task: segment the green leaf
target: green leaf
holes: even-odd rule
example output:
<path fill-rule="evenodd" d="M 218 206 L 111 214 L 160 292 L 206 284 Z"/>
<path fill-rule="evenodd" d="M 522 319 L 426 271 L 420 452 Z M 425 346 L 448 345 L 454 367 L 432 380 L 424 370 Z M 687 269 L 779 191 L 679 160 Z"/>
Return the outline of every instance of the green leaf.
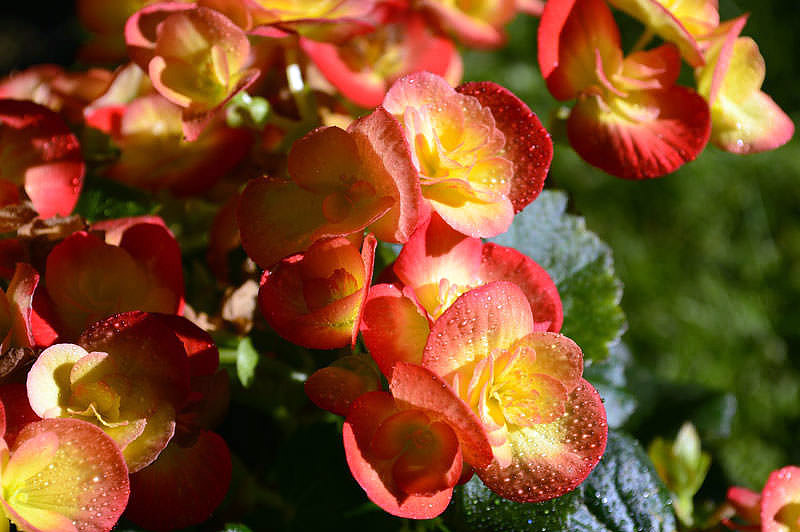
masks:
<path fill-rule="evenodd" d="M 567 195 L 560 191 L 543 191 L 537 199 L 517 216 L 507 232 L 490 240 L 502 245 L 513 247 L 526 254 L 546 269 L 558 287 L 564 310 L 564 324 L 561 332 L 579 344 L 587 360 L 601 360 L 606 358 L 610 346 L 619 339 L 625 328 L 625 317 L 619 304 L 622 293 L 622 285 L 614 272 L 612 255 L 609 247 L 585 227 L 585 222 L 582 217 L 566 214 Z"/>
<path fill-rule="evenodd" d="M 622 427 L 635 411 L 638 404 L 637 396 L 628 391 L 626 371 L 631 362 L 632 357 L 627 347 L 621 341 L 610 346 L 608 358 L 602 361 L 588 361 L 584 368 L 583 377 L 593 385 L 600 395 L 604 403 L 609 427 L 615 429 Z"/>
<path fill-rule="evenodd" d="M 447 522 L 455 531 L 484 532 L 631 532 L 636 531 L 659 532 L 675 532 L 676 523 L 668 494 L 638 442 L 620 433 L 610 432 L 607 448 L 602 460 L 582 485 L 572 492 L 554 500 L 535 504 L 521 504 L 502 499 L 486 488 L 477 477 L 455 491 L 453 505 L 447 515 Z"/>
<path fill-rule="evenodd" d="M 580 488 L 582 495 L 582 503 L 570 517 L 568 530 L 576 532 L 616 532 L 640 530 L 651 532 L 674 532 L 677 526 L 668 492 L 657 475 L 649 459 L 637 441 L 620 433 L 610 432 L 606 451 L 600 463 Z"/>
<path fill-rule="evenodd" d="M 75 213 L 80 215 L 91 222 L 108 219 L 155 214 L 159 207 L 158 203 L 146 193 L 106 179 L 90 175 L 87 178 L 75 209 Z"/>
<path fill-rule="evenodd" d="M 541 503 L 520 504 L 500 497 L 486 487 L 478 477 L 474 476 L 470 481 L 456 489 L 453 502 L 445 515 L 446 522 L 454 531 L 473 532 L 508 532 L 545 530 L 549 532 L 567 531 L 569 515 L 576 511 L 580 503 L 580 492 L 576 490 L 559 498 Z"/>
<path fill-rule="evenodd" d="M 236 365 L 237 375 L 241 383 L 245 388 L 249 388 L 254 378 L 256 368 L 259 362 L 259 355 L 253 345 L 249 336 L 243 338 L 237 347 Z"/>
<path fill-rule="evenodd" d="M 252 532 L 250 528 L 245 525 L 238 523 L 226 523 L 223 528 L 220 532 Z"/>

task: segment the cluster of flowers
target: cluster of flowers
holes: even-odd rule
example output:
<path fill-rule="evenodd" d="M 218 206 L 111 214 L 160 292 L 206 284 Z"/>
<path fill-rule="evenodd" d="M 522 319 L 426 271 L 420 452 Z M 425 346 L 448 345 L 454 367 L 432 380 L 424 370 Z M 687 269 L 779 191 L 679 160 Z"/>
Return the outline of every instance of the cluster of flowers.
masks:
<path fill-rule="evenodd" d="M 123 511 L 132 520 L 152 530 L 171 530 L 206 519 L 226 494 L 231 475 L 231 457 L 225 441 L 210 429 L 218 424 L 227 408 L 228 373 L 218 370 L 219 354 L 209 334 L 180 314 L 184 302 L 181 258 L 177 243 L 158 217 L 143 217 L 102 222 L 86 227 L 77 219 L 36 220 L 27 224 L 32 236 L 8 239 L 27 255 L 27 261 L 16 264 L 5 294 L 0 293 L 0 331 L 2 356 L 0 398 L 5 407 L 0 499 L 4 514 L 23 531 L 109 531 Z"/>
<path fill-rule="evenodd" d="M 219 355 L 209 334 L 186 318 L 180 247 L 162 219 L 152 216 L 89 223 L 72 215 L 87 171 L 140 188 L 183 196 L 201 194 L 222 204 L 210 237 L 209 264 L 225 279 L 226 253 L 239 244 L 264 271 L 257 300 L 267 322 L 284 338 L 312 349 L 353 346 L 360 331 L 371 356 L 349 355 L 308 378 L 307 393 L 318 405 L 346 416 L 343 435 L 348 464 L 369 497 L 388 512 L 404 517 L 431 518 L 445 510 L 455 485 L 476 473 L 495 491 L 516 501 L 542 501 L 572 490 L 588 475 L 604 451 L 607 429 L 602 401 L 583 378 L 581 349 L 561 334 L 562 310 L 557 288 L 544 270 L 519 252 L 480 240 L 500 234 L 541 191 L 552 156 L 552 141 L 534 114 L 512 92 L 488 82 L 452 86 L 460 76 L 460 61 L 443 27 L 476 46 L 500 44 L 503 24 L 518 8 L 506 2 L 481 7 L 479 16 L 434 2 L 410 7 L 388 2 L 268 3 L 233 1 L 152 3 L 124 17 L 125 49 L 132 62 L 117 69 L 70 73 L 53 66 L 34 67 L 0 82 L 0 132 L 3 148 L 2 274 L 9 283 L 0 308 L 4 381 L 0 393 L 11 417 L 4 435 L 11 457 L 2 475 L 4 515 L 25 530 L 109 530 L 124 510 L 131 521 L 152 530 L 167 530 L 203 521 L 222 500 L 231 477 L 231 458 L 225 442 L 212 431 L 227 406 L 227 375 L 218 371 Z M 316 76 L 334 83 L 356 104 L 378 108 L 354 120 L 340 102 L 305 83 Z M 380 284 L 371 286 L 377 240 L 406 245 Z M 103 13 L 97 3 L 82 2 L 81 14 L 96 23 Z M 101 131 L 114 151 L 91 150 L 91 142 L 103 145 Z M 367 63 L 377 71 L 352 75 Z M 94 442 L 72 446 L 76 437 Z"/>
<path fill-rule="evenodd" d="M 480 240 L 501 234 L 542 189 L 552 156 L 551 138 L 528 107 L 508 90 L 489 82 L 458 84 L 462 67 L 451 36 L 468 45 L 490 47 L 503 43 L 503 26 L 517 11 L 542 12 L 536 0 L 462 3 L 400 0 L 125 2 L 81 0 L 78 13 L 95 36 L 82 52 L 85 60 L 131 61 L 112 71 L 99 68 L 73 73 L 52 65 L 36 66 L 0 82 L 0 276 L 9 284 L 0 301 L 0 397 L 3 408 L 0 513 L 26 531 L 109 531 L 121 514 L 149 530 L 169 530 L 201 522 L 221 503 L 231 478 L 231 453 L 214 429 L 227 407 L 228 375 L 218 370 L 219 354 L 209 333 L 187 318 L 180 247 L 163 220 L 154 216 L 88 223 L 72 213 L 88 172 L 145 190 L 182 197 L 201 194 L 220 206 L 209 236 L 208 264 L 223 283 L 227 280 L 228 252 L 240 246 L 263 271 L 257 298 L 265 319 L 280 336 L 310 349 L 354 347 L 359 333 L 369 353 L 348 355 L 309 377 L 305 389 L 315 404 L 346 417 L 343 438 L 348 466 L 371 500 L 395 516 L 431 519 L 446 508 L 454 486 L 476 474 L 499 495 L 520 502 L 543 501 L 571 491 L 586 477 L 604 452 L 607 430 L 603 401 L 582 375 L 583 356 L 578 345 L 559 333 L 563 316 L 558 290 L 542 267 L 515 250 Z M 667 172 L 696 155 L 708 138 L 709 114 L 705 101 L 673 85 L 679 57 L 667 46 L 622 60 L 610 11 L 600 0 L 550 1 L 543 10 L 539 58 L 550 88 L 559 99 L 579 98 L 570 120 L 570 137 L 589 162 L 580 140 L 626 146 L 612 170 L 641 177 Z M 715 22 L 703 48 L 692 39 L 693 64 L 709 66 L 713 116 L 749 100 L 729 95 L 723 72 L 737 64 L 734 30 Z M 377 241 L 405 245 L 395 261 L 372 286 Z M 753 149 L 775 146 L 773 131 L 748 127 L 746 137 L 723 129 L 720 140 L 739 135 Z M 354 120 L 352 104 L 374 110 Z"/>
<path fill-rule="evenodd" d="M 558 101 L 576 100 L 567 120 L 567 133 L 571 144 L 583 159 L 611 174 L 628 179 L 641 179 L 661 176 L 696 158 L 710 139 L 718 147 L 729 152 L 746 154 L 774 149 L 786 143 L 793 135 L 794 127 L 790 119 L 761 88 L 765 74 L 764 60 L 752 38 L 740 36 L 748 15 L 720 23 L 717 0 L 609 0 L 610 4 L 639 21 L 645 26 L 644 33 L 629 54 L 623 55 L 619 31 L 611 11 L 604 0 L 549 0 L 544 8 L 538 32 L 538 61 L 549 90 Z M 683 60 L 694 69 L 697 91 L 676 84 Z M 665 43 L 651 49 L 644 49 L 656 35 Z"/>

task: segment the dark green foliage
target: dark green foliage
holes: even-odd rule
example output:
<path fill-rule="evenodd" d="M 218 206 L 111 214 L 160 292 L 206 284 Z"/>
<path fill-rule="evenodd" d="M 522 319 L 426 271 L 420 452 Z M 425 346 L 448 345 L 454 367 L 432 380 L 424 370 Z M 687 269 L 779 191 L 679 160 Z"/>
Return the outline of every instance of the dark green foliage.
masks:
<path fill-rule="evenodd" d="M 559 191 L 544 191 L 533 203 L 516 216 L 508 231 L 491 240 L 497 243 L 515 248 L 530 257 L 548 271 L 559 290 L 564 310 L 564 324 L 561 332 L 572 339 L 580 345 L 586 359 L 601 360 L 607 358 L 609 345 L 617 341 L 624 329 L 625 319 L 619 304 L 623 289 L 614 272 L 610 249 L 593 233 L 587 229 L 582 218 L 566 214 L 567 195 Z"/>
<path fill-rule="evenodd" d="M 151 196 L 142 191 L 134 189 L 104 178 L 89 175 L 86 179 L 74 212 L 91 222 L 108 219 L 153 214 L 158 210 L 158 202 Z"/>
<path fill-rule="evenodd" d="M 640 445 L 633 438 L 611 431 L 606 452 L 596 468 L 578 489 L 557 499 L 537 504 L 519 504 L 499 498 L 475 478 L 458 490 L 448 520 L 456 531 L 479 532 L 675 532 L 676 524 L 669 496 Z"/>

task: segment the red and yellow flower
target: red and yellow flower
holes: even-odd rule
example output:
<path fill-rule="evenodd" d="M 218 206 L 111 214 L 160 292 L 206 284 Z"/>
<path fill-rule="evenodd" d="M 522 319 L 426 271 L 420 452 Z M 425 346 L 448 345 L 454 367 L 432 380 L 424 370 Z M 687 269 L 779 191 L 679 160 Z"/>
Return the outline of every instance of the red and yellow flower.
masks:
<path fill-rule="evenodd" d="M 707 143 L 710 132 L 710 113 L 705 100 L 693 90 L 675 84 L 679 75 L 681 62 L 678 49 L 669 43 L 651 50 L 634 52 L 625 58 L 621 49 L 619 31 L 609 8 L 603 0 L 549 0 L 546 5 L 539 28 L 538 61 L 552 96 L 563 101 L 577 99 L 567 122 L 567 133 L 572 146 L 584 160 L 613 175 L 628 179 L 641 179 L 659 177 L 671 172 L 697 157 Z"/>
<path fill-rule="evenodd" d="M 441 77 L 424 71 L 400 79 L 390 88 L 383 102 L 384 108 L 398 119 L 403 126 L 419 177 L 423 196 L 434 210 L 454 229 L 469 236 L 488 237 L 504 232 L 510 225 L 514 215 L 532 201 L 541 191 L 552 156 L 552 144 L 548 134 L 525 104 L 504 88 L 489 82 L 466 84 L 454 89 Z"/>

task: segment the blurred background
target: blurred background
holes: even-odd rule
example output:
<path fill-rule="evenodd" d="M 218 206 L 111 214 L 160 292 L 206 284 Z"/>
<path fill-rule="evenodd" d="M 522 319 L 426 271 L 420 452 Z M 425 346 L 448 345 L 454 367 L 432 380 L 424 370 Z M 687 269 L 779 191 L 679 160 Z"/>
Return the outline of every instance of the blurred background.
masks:
<path fill-rule="evenodd" d="M 729 482 L 760 489 L 770 471 L 787 464 L 800 464 L 800 157 L 800 141 L 796 138 L 775 152 L 741 157 L 724 153 L 709 145 L 699 159 L 667 177 L 646 182 L 625 182 L 587 166 L 571 150 L 552 121 L 557 105 L 547 92 L 535 62 L 536 19 L 520 16 L 511 25 L 509 46 L 496 52 L 465 52 L 465 79 L 490 79 L 511 89 L 530 105 L 556 137 L 555 158 L 547 186 L 566 190 L 571 196 L 571 212 L 585 216 L 587 225 L 613 248 L 617 273 L 624 284 L 623 306 L 628 318 L 628 330 L 623 339 L 634 357 L 630 391 L 638 396 L 639 410 L 628 426 L 646 445 L 655 434 L 671 438 L 688 415 L 696 421 L 715 462 L 706 489 L 719 494 Z M 0 75 L 41 62 L 70 65 L 84 33 L 74 16 L 72 2 L 15 2 L 0 18 Z M 800 66 L 800 5 L 793 1 L 720 0 L 723 20 L 749 11 L 750 17 L 743 34 L 755 38 L 768 65 L 764 89 L 797 123 L 800 118 L 800 94 L 795 67 Z M 710 426 L 702 425 L 710 404 L 727 414 Z"/>

